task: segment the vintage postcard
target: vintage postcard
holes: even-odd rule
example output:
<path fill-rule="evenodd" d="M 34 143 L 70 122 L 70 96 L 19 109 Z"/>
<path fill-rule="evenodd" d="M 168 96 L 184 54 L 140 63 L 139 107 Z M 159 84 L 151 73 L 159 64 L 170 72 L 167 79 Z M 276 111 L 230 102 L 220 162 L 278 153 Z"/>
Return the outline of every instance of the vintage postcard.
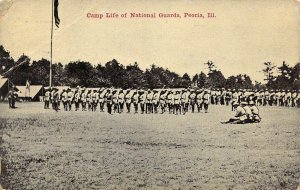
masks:
<path fill-rule="evenodd" d="M 142 0 L 0 0 L 0 189 L 176 189 L 228 189 L 299 189 L 300 163 L 300 1 L 292 0 Z"/>

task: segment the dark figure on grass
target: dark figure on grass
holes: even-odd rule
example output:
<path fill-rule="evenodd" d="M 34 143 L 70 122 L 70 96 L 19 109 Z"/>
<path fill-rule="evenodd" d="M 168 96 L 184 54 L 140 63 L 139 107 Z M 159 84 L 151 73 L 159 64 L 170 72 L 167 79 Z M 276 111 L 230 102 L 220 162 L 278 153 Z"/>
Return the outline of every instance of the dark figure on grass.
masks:
<path fill-rule="evenodd" d="M 17 107 L 15 107 L 15 103 L 16 101 L 18 96 L 15 90 L 15 89 L 14 85 L 9 91 L 8 94 L 9 108 L 13 108 L 13 109 Z"/>

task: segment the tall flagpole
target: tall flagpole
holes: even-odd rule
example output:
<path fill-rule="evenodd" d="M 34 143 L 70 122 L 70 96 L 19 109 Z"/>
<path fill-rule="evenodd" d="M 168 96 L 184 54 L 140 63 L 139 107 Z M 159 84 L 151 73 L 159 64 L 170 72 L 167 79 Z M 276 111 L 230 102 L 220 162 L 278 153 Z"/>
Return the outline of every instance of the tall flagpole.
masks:
<path fill-rule="evenodd" d="M 50 58 L 50 70 L 49 83 L 49 87 L 52 87 L 52 58 L 53 50 L 52 52 L 53 46 L 53 25 L 54 9 L 54 0 L 51 0 L 52 4 L 52 12 L 51 27 L 51 43 Z"/>

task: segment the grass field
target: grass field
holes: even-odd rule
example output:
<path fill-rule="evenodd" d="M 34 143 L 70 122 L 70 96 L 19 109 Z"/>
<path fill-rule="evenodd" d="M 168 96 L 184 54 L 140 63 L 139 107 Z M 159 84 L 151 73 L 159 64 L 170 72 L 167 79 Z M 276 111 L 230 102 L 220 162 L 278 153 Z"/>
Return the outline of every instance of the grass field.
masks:
<path fill-rule="evenodd" d="M 185 115 L 165 115 L 118 114 L 110 115 L 98 112 L 67 112 L 61 111 L 57 113 L 52 110 L 43 110 L 43 103 L 17 103 L 18 108 L 14 110 L 9 109 L 7 104 L 1 103 L 0 108 L 1 147 L 2 165 L 1 185 L 7 189 L 155 189 L 291 189 L 296 189 L 299 184 L 300 170 L 300 109 L 294 108 L 261 107 L 262 122 L 258 124 L 234 125 L 220 123 L 233 115 L 228 106 L 211 106 L 208 113 L 189 113 Z"/>

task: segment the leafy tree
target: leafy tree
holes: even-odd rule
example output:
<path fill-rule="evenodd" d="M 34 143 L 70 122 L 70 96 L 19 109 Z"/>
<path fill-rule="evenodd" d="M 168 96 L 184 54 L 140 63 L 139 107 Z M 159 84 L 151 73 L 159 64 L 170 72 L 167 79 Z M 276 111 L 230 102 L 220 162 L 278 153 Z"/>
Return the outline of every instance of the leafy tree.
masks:
<path fill-rule="evenodd" d="M 88 62 L 78 61 L 74 62 L 72 62 L 68 63 L 65 67 L 65 74 L 68 79 L 66 82 L 66 84 L 74 87 L 78 85 L 83 86 L 88 86 L 93 87 L 98 85 L 97 82 L 94 77 L 97 74 L 96 69 L 94 69 L 92 65 Z"/>
<path fill-rule="evenodd" d="M 226 80 L 224 76 L 221 71 L 217 71 L 216 70 L 212 71 L 212 72 L 208 74 L 208 79 L 206 85 L 206 87 L 208 87 L 221 88 L 225 86 Z"/>
<path fill-rule="evenodd" d="M 207 77 L 205 73 L 201 72 L 199 75 L 199 77 L 197 83 L 198 87 L 202 87 L 200 88 L 204 87 L 207 81 Z"/>
<path fill-rule="evenodd" d="M 273 76 L 274 72 L 274 71 L 276 68 L 276 66 L 271 62 L 266 62 L 262 63 L 264 64 L 265 68 L 262 70 L 265 76 L 266 76 L 267 86 L 271 86 L 271 84 L 275 77 Z"/>
<path fill-rule="evenodd" d="M 118 60 L 113 59 L 113 60 L 106 63 L 105 66 L 104 73 L 103 71 L 104 78 L 108 78 L 113 86 L 116 87 L 123 87 L 124 85 L 124 75 L 125 73 L 124 66 L 117 61 Z"/>
<path fill-rule="evenodd" d="M 31 84 L 38 85 L 36 84 L 41 84 L 45 86 L 48 86 L 49 84 L 49 77 L 50 63 L 49 61 L 45 59 L 42 59 L 38 61 L 33 61 L 33 62 L 30 67 L 31 76 Z"/>
<path fill-rule="evenodd" d="M 12 67 L 15 66 L 15 63 L 13 59 L 10 55 L 10 52 L 6 51 L 2 45 L 0 45 L 0 75 L 8 70 Z"/>
<path fill-rule="evenodd" d="M 7 77 L 11 79 L 12 82 L 16 85 L 25 85 L 27 80 L 31 81 L 34 73 L 30 72 L 30 61 L 29 57 L 23 54 L 24 55 L 20 56 L 17 62 L 18 63 L 22 65 L 20 66 L 15 69 L 10 73 L 9 73 Z"/>
<path fill-rule="evenodd" d="M 212 61 L 208 60 L 209 61 L 203 64 L 207 65 L 209 72 L 208 71 L 209 74 L 215 71 L 216 71 L 216 67 L 214 63 Z"/>
<path fill-rule="evenodd" d="M 143 71 L 140 69 L 136 61 L 133 65 L 130 65 L 126 67 L 124 77 L 124 84 L 123 88 L 134 88 L 136 89 L 142 86 L 146 81 Z"/>

